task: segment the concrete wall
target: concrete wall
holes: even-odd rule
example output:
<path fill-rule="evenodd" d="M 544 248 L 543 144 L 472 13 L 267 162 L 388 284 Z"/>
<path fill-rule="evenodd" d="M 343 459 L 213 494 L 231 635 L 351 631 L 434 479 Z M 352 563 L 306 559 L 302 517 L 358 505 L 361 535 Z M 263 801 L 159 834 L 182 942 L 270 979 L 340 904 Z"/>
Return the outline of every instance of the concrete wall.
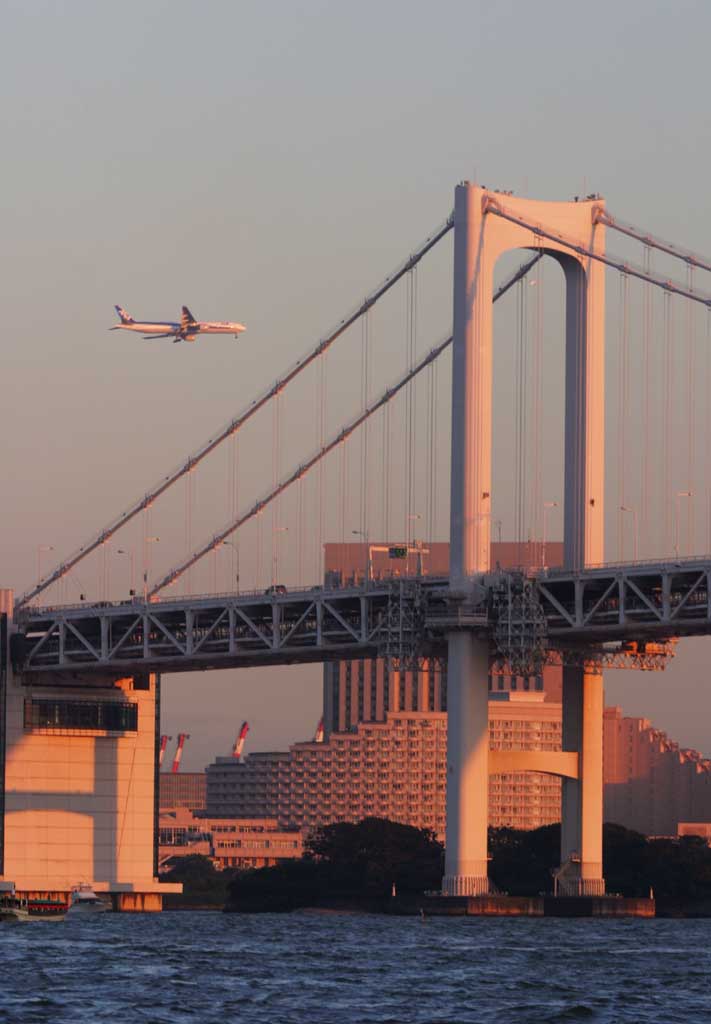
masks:
<path fill-rule="evenodd" d="M 22 678 L 8 674 L 7 692 L 5 784 L 5 858 L 3 879 L 13 881 L 18 891 L 66 892 L 80 882 L 87 882 L 100 892 L 155 894 L 175 887 L 159 886 L 154 871 L 156 718 L 156 677 L 138 681 L 126 679 L 106 688 L 24 685 Z M 123 733 L 96 729 L 36 726 L 26 720 L 26 702 L 34 700 L 56 700 L 84 702 L 129 702 L 137 704 L 137 730 Z M 134 900 L 126 909 L 159 909 L 160 900 Z"/>

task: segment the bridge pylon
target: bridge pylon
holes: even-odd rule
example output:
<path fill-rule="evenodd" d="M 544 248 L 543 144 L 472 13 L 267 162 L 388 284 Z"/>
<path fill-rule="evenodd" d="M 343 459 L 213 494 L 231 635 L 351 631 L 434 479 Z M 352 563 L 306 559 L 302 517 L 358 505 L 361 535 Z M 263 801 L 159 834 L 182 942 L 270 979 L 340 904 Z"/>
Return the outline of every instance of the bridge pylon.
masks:
<path fill-rule="evenodd" d="M 450 562 L 450 589 L 453 602 L 466 596 L 478 576 L 490 570 L 493 348 L 493 279 L 496 262 L 503 253 L 517 249 L 539 250 L 560 263 L 566 280 L 564 550 L 565 566 L 574 570 L 603 561 L 604 499 L 604 266 L 572 248 L 570 242 L 587 251 L 604 253 L 605 232 L 597 214 L 604 204 L 597 198 L 579 202 L 544 202 L 518 198 L 464 182 L 455 189 L 454 230 L 454 302 Z M 473 633 L 454 631 L 448 637 L 448 735 L 447 832 L 444 895 L 480 895 L 489 892 L 487 873 L 488 688 L 489 650 Z M 578 778 L 564 778 L 562 862 L 570 862 L 570 890 L 592 895 L 604 891 L 601 860 L 602 812 L 602 680 L 580 668 L 569 668 L 564 691 L 564 749 L 578 751 Z"/>

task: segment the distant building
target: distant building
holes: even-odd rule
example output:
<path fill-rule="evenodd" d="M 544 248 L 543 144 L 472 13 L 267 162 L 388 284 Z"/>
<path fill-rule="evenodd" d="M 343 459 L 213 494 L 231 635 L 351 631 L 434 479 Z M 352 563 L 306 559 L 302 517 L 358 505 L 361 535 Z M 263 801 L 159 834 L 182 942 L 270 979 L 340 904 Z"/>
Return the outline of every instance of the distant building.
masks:
<path fill-rule="evenodd" d="M 229 756 L 218 756 L 215 762 L 207 766 L 206 772 L 207 786 L 206 810 L 210 816 L 273 817 L 285 822 L 290 789 L 291 756 L 289 752 L 257 752 L 249 755 L 242 761 Z"/>
<path fill-rule="evenodd" d="M 159 804 L 160 809 L 186 808 L 192 810 L 204 810 L 206 806 L 206 776 L 204 772 L 191 773 L 185 772 L 160 772 L 160 781 Z"/>
<path fill-rule="evenodd" d="M 210 857 L 218 868 L 253 868 L 271 866 L 288 859 L 300 858 L 303 854 L 303 837 L 297 829 L 283 830 L 275 819 L 262 817 L 249 819 L 197 817 L 184 807 L 161 813 L 159 821 L 159 860 L 163 870 L 172 857 L 199 854 Z"/>
<path fill-rule="evenodd" d="M 385 722 L 360 723 L 351 732 L 333 733 L 325 743 L 308 742 L 294 744 L 288 752 L 251 754 L 241 763 L 231 758 L 220 758 L 208 768 L 208 813 L 212 816 L 231 814 L 243 817 L 275 816 L 281 825 L 307 831 L 339 821 L 354 821 L 373 815 L 432 830 L 444 839 L 446 812 L 446 713 L 412 711 L 388 714 Z M 490 702 L 490 732 L 492 749 L 558 750 L 561 742 L 561 706 L 543 701 L 543 695 L 506 692 Z M 560 819 L 560 780 L 540 773 L 512 773 L 490 777 L 490 824 L 532 829 Z"/>
<path fill-rule="evenodd" d="M 711 822 L 701 822 L 695 823 L 679 822 L 677 828 L 677 835 L 680 837 L 698 837 L 704 839 L 709 846 L 711 846 Z"/>
<path fill-rule="evenodd" d="M 682 748 L 645 718 L 623 717 L 621 707 L 609 707 L 604 711 L 604 815 L 606 821 L 614 822 L 648 835 L 675 836 L 680 823 L 711 822 L 711 761 L 695 750 Z"/>

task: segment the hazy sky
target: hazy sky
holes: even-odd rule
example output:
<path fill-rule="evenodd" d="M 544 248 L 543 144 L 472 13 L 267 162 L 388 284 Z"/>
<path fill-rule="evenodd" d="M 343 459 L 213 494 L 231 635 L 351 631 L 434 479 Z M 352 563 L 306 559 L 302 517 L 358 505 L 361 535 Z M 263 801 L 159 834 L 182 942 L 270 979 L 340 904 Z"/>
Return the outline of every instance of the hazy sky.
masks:
<path fill-rule="evenodd" d="M 23 590 L 35 580 L 40 545 L 67 554 L 251 400 L 449 213 L 455 183 L 465 177 L 546 199 L 599 190 L 620 215 L 695 249 L 710 251 L 711 207 L 708 200 L 709 126 L 707 76 L 711 5 L 701 2 L 475 2 L 204 2 L 48 3 L 0 0 L 2 163 L 0 281 L 3 315 L 2 373 L 3 585 Z M 217 673 L 164 680 L 165 730 L 191 732 L 184 767 L 200 767 L 216 753 L 227 752 L 242 717 L 252 721 L 251 749 L 266 749 L 311 735 L 319 714 L 320 673 L 316 668 L 264 673 Z M 607 676 L 608 695 L 631 713 L 645 713 L 679 741 L 711 752 L 706 722 L 708 641 L 685 644 L 667 675 Z M 148 320 L 176 314 L 184 301 L 198 317 L 242 320 L 249 328 L 239 345 L 227 338 L 176 346 L 107 333 L 115 301 Z M 443 332 L 451 298 L 435 274 L 432 294 L 443 303 Z M 272 456 L 255 442 L 244 472 Z M 423 310 L 423 349 L 439 339 L 439 327 L 429 336 L 428 307 Z M 337 394 L 351 383 L 346 364 L 331 380 Z M 289 409 L 298 427 L 300 406 Z"/>

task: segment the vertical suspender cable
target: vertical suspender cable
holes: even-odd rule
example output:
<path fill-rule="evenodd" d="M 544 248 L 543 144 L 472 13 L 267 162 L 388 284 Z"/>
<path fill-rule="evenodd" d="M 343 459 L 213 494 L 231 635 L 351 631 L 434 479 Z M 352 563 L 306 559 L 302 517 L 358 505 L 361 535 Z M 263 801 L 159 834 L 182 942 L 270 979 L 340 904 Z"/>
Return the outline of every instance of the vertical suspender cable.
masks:
<path fill-rule="evenodd" d="M 233 435 L 232 454 L 234 487 L 232 501 L 235 518 L 237 514 L 240 492 L 239 470 L 240 466 L 240 446 L 239 435 Z M 240 539 L 238 534 L 230 547 L 230 557 L 231 575 L 230 582 L 227 588 L 228 592 L 235 586 L 237 590 L 241 589 L 239 576 L 240 570 L 239 547 Z"/>
<path fill-rule="evenodd" d="M 408 548 L 411 543 L 414 511 L 414 485 L 415 423 L 415 383 L 412 379 L 407 385 L 405 413 L 406 427 L 406 523 L 406 537 Z M 407 370 L 410 371 L 414 365 L 416 346 L 417 268 L 413 268 L 408 274 L 406 343 L 407 347 Z"/>
<path fill-rule="evenodd" d="M 664 292 L 663 334 L 664 356 L 664 388 L 662 453 L 663 457 L 662 490 L 664 553 L 668 556 L 672 551 L 672 512 L 673 500 L 671 492 L 672 488 L 671 460 L 672 454 L 671 432 L 673 428 L 672 411 L 673 381 L 672 316 L 672 296 L 670 292 Z"/>
<path fill-rule="evenodd" d="M 254 589 L 259 590 L 262 583 L 263 548 L 263 516 L 260 509 L 256 517 L 257 542 L 256 547 L 255 574 L 255 584 Z"/>
<path fill-rule="evenodd" d="M 434 364 L 430 364 L 428 371 L 427 383 L 428 387 L 427 396 L 427 438 L 426 493 L 426 539 L 432 543 L 434 539 L 433 523 L 434 519 L 434 495 L 433 474 L 435 453 L 434 448 L 435 424 L 434 420 L 435 392 Z"/>
<path fill-rule="evenodd" d="M 390 417 L 390 403 L 386 403 L 382 411 L 382 426 L 383 430 L 382 447 L 382 541 L 387 544 L 390 539 L 389 531 L 390 515 L 390 450 L 391 440 Z"/>
<path fill-rule="evenodd" d="M 304 485 L 303 479 L 299 479 L 297 487 L 297 547 L 296 586 L 300 588 L 306 584 L 303 577 L 304 522 L 303 521 Z"/>
<path fill-rule="evenodd" d="M 520 515 L 521 441 L 521 412 L 520 403 L 521 381 L 521 321 L 523 300 L 522 295 L 522 282 L 519 282 L 516 289 L 516 331 L 514 357 L 515 428 L 514 433 L 514 491 L 513 498 L 514 520 L 514 536 L 517 543 L 517 561 L 520 565 L 522 560 L 520 528 L 521 529 Z"/>
<path fill-rule="evenodd" d="M 687 490 L 690 496 L 687 502 L 687 551 L 691 554 L 695 549 L 695 517 L 694 513 L 695 491 L 695 419 L 696 413 L 695 390 L 695 349 L 694 310 L 691 302 L 687 301 L 685 305 L 686 309 L 687 380 Z M 692 291 L 693 285 L 694 268 L 691 264 L 687 264 L 687 287 Z"/>
<path fill-rule="evenodd" d="M 438 428 L 438 383 L 437 362 L 432 363 L 433 419 L 432 458 L 431 489 L 433 498 L 432 503 L 431 538 L 433 542 L 438 537 L 438 480 L 437 469 L 438 465 L 437 450 Z"/>
<path fill-rule="evenodd" d="M 542 382 L 543 296 L 543 262 L 538 267 L 538 273 L 535 280 L 528 284 L 536 288 L 533 311 L 533 347 L 531 431 L 531 462 L 532 466 L 529 522 L 534 540 L 541 540 L 541 511 L 542 507 L 541 476 L 542 463 L 541 450 Z"/>
<path fill-rule="evenodd" d="M 525 523 L 525 513 L 527 490 L 527 406 L 526 325 L 527 310 L 526 295 L 527 282 L 524 277 L 518 284 L 518 310 L 516 376 L 517 388 L 517 421 L 516 456 L 517 471 L 515 505 L 516 511 L 516 535 L 518 543 L 518 561 L 521 566 L 524 561 Z"/>
<path fill-rule="evenodd" d="M 279 477 L 280 451 L 280 434 L 281 420 L 280 416 L 281 394 L 276 394 L 273 403 L 272 448 L 272 486 L 275 487 Z M 278 497 L 273 506 L 271 521 L 271 548 L 272 584 L 277 583 L 278 567 L 278 553 L 279 537 L 277 532 L 280 528 L 281 501 Z"/>
<path fill-rule="evenodd" d="M 341 544 L 345 543 L 346 527 L 346 519 L 347 489 L 347 443 L 345 439 L 340 446 L 340 526 Z"/>
<path fill-rule="evenodd" d="M 643 391 L 642 414 L 642 467 L 640 520 L 641 548 L 645 558 L 648 551 L 649 535 L 650 470 L 650 449 L 652 442 L 650 435 L 650 426 L 651 348 L 650 341 L 652 322 L 652 287 L 646 281 L 643 285 L 642 335 Z M 652 251 L 649 246 L 644 246 L 644 271 L 651 274 L 651 257 Z"/>
<path fill-rule="evenodd" d="M 369 422 L 364 422 L 361 440 L 360 496 L 360 518 L 359 527 L 362 541 L 366 542 L 368 535 L 369 476 L 368 472 Z M 370 313 L 366 313 L 362 320 L 361 385 L 361 412 L 366 410 L 369 402 L 370 382 L 369 352 L 370 346 Z"/>
<path fill-rule="evenodd" d="M 317 512 L 317 535 L 315 557 L 316 568 L 315 577 L 318 583 L 323 580 L 324 568 L 322 561 L 323 555 L 325 503 L 324 466 L 319 463 L 316 492 Z M 318 447 L 322 448 L 325 440 L 326 418 L 327 362 L 327 353 L 323 352 L 318 363 L 317 400 L 317 439 Z"/>
<path fill-rule="evenodd" d="M 707 482 L 706 502 L 707 524 L 707 553 L 711 555 L 711 309 L 706 311 L 706 320 L 705 351 L 706 356 L 704 396 L 705 402 L 705 475 Z"/>
<path fill-rule="evenodd" d="M 192 469 L 186 474 L 185 497 L 185 546 L 188 553 L 192 550 L 192 515 L 193 493 L 193 474 Z M 186 573 L 185 586 L 185 593 L 188 594 L 192 593 L 192 573 L 190 570 Z"/>
<path fill-rule="evenodd" d="M 622 273 L 618 279 L 619 289 L 619 303 L 618 318 L 619 336 L 618 340 L 619 358 L 618 389 L 618 422 L 617 455 L 618 480 L 617 495 L 617 526 L 618 560 L 624 560 L 624 541 L 625 523 L 624 519 L 627 496 L 626 486 L 627 422 L 629 402 L 628 371 L 629 358 L 628 349 L 629 332 L 628 327 L 628 277 Z"/>
<path fill-rule="evenodd" d="M 150 504 L 144 508 L 142 516 L 143 524 L 142 551 L 141 594 L 146 592 L 150 569 L 150 543 L 148 539 L 151 534 L 151 513 L 152 505 Z"/>

